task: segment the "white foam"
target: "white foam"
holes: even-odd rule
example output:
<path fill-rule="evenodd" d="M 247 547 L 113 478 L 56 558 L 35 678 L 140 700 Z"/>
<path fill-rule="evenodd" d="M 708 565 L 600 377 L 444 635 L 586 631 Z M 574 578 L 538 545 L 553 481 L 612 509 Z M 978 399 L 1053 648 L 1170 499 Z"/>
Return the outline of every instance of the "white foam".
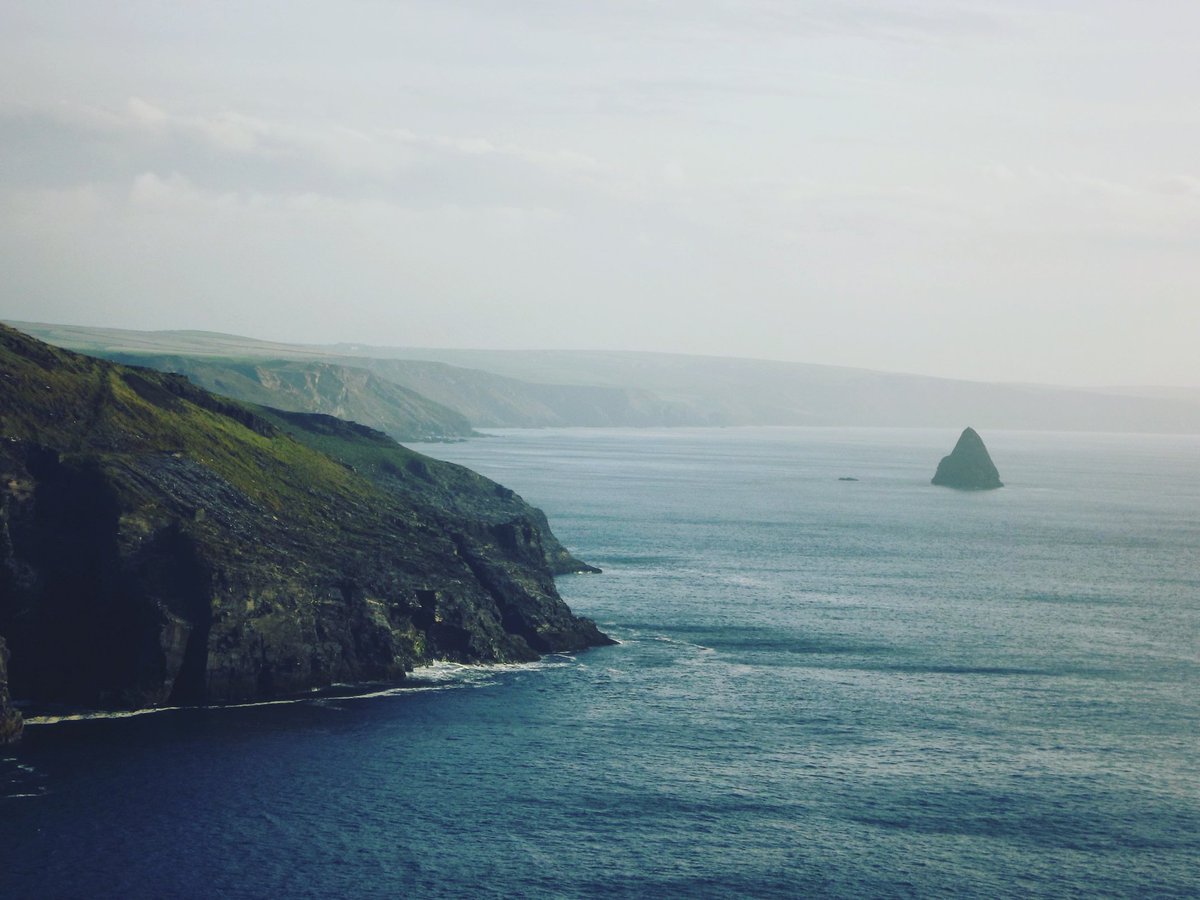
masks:
<path fill-rule="evenodd" d="M 119 719 L 190 709 L 239 709 L 305 703 L 313 704 L 371 699 L 413 693 L 471 687 L 486 687 L 495 683 L 494 675 L 515 670 L 533 670 L 562 668 L 575 664 L 575 657 L 565 654 L 550 654 L 537 661 L 521 663 L 466 664 L 442 660 L 416 667 L 402 683 L 376 690 L 344 695 L 325 695 L 326 688 L 312 688 L 309 693 L 321 696 L 307 696 L 230 704 L 189 707 L 174 706 L 112 711 L 90 711 L 25 718 L 25 725 L 34 727 L 76 721 Z M 352 689 L 354 684 L 336 683 L 331 688 Z"/>
<path fill-rule="evenodd" d="M 664 635 L 654 635 L 650 639 L 657 642 L 699 650 L 703 653 L 715 653 L 716 649 L 692 642 L 681 640 Z"/>
<path fill-rule="evenodd" d="M 25 727 L 33 727 L 54 724 L 71 721 L 80 721 L 96 719 L 113 719 L 128 718 L 177 710 L 183 707 L 160 707 L 134 710 L 82 712 L 60 715 L 52 715 L 29 717 L 25 719 Z"/>

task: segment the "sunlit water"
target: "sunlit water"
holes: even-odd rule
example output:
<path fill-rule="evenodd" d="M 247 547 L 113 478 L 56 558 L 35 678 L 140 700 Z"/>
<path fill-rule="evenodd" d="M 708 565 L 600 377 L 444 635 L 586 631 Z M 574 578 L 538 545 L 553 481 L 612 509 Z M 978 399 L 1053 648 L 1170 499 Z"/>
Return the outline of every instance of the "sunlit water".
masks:
<path fill-rule="evenodd" d="M 434 668 L 405 689 L 365 697 L 33 725 L 19 749 L 0 753 L 0 895 L 21 897 L 84 896 L 1196 896 L 1200 885 L 1200 437 L 983 433 L 1008 487 L 979 495 L 931 487 L 927 479 L 958 435 L 948 431 L 759 429 L 503 432 L 490 439 L 421 449 L 480 469 L 546 509 L 560 538 L 606 574 L 560 578 L 562 594 L 623 644 L 525 667 Z"/>

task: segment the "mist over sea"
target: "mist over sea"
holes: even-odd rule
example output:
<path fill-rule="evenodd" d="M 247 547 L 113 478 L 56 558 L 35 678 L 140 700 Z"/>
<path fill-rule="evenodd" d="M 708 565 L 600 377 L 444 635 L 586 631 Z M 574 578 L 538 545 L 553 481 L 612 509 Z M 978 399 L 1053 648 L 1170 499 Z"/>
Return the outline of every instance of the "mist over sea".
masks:
<path fill-rule="evenodd" d="M 0 896 L 391 897 L 827 896 L 852 897 L 1196 896 L 1200 874 L 1200 437 L 982 432 L 1006 488 L 970 494 L 928 485 L 936 464 L 958 435 L 942 429 L 507 430 L 470 443 L 420 446 L 421 451 L 471 466 L 544 508 L 559 539 L 605 574 L 559 578 L 560 591 L 576 611 L 592 617 L 622 644 L 524 667 L 433 667 L 402 688 L 372 695 L 29 726 L 25 743 L 0 752 Z"/>

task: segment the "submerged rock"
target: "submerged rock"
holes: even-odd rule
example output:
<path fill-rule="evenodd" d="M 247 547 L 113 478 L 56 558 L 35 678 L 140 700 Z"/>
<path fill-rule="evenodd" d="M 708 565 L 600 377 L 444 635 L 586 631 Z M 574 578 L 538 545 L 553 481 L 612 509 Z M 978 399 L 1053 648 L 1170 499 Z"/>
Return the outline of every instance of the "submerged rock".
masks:
<path fill-rule="evenodd" d="M 996 468 L 982 440 L 973 428 L 967 427 L 962 433 L 952 452 L 941 459 L 931 484 L 964 490 L 985 490 L 1003 487 Z"/>

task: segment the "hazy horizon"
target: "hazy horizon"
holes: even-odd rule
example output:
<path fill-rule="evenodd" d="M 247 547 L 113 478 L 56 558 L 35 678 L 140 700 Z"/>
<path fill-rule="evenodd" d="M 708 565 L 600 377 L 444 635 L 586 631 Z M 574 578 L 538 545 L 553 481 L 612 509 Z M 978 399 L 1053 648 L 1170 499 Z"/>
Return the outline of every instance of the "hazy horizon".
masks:
<path fill-rule="evenodd" d="M 1081 386 L 1200 386 L 1196 262 L 1200 241 L 1200 75 L 1193 63 L 1200 8 L 1178 4 L 1152 14 L 1129 2 L 870 2 L 614 2 L 581 9 L 532 0 L 493 4 L 270 2 L 247 8 L 220 1 L 186 9 L 138 0 L 120 5 L 0 2 L 0 261 L 8 274 L 0 318 L 140 330 L 205 330 L 291 343 L 500 350 L 642 351 L 788 361 L 980 381 Z"/>

